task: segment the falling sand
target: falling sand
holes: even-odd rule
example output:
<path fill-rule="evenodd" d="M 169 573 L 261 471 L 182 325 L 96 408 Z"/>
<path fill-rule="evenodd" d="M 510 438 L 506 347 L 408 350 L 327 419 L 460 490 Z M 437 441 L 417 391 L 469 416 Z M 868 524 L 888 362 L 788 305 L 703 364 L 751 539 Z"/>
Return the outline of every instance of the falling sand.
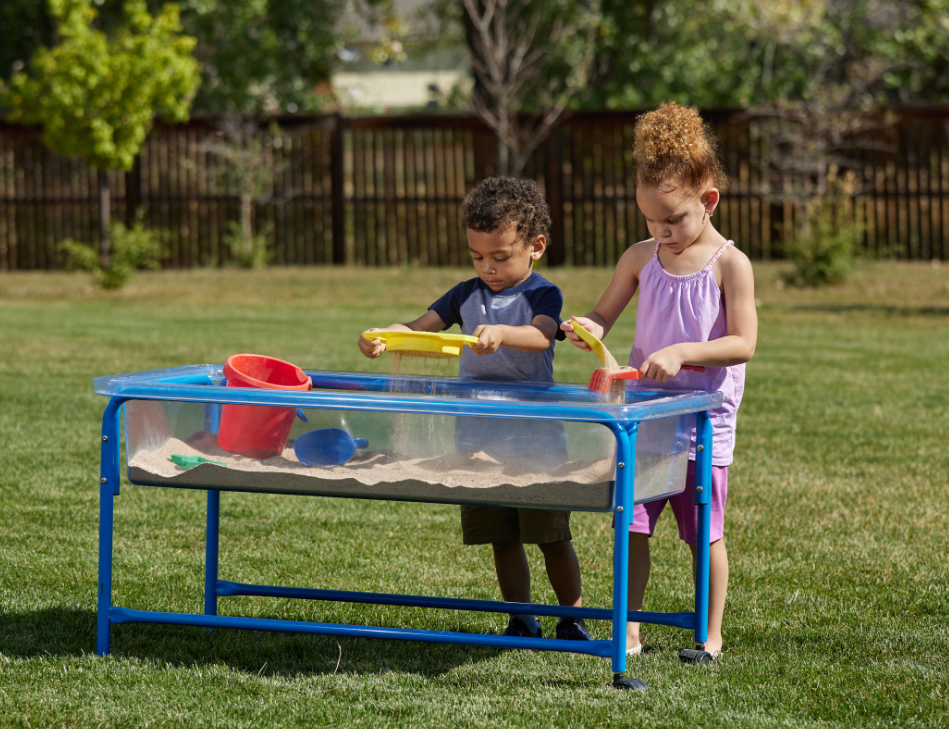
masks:
<path fill-rule="evenodd" d="M 614 379 L 610 384 L 609 390 L 604 396 L 604 400 L 612 405 L 620 405 L 625 403 L 626 381 L 621 379 Z M 626 368 L 620 366 L 604 344 L 603 346 L 604 362 L 604 367 L 599 369 L 603 369 L 606 376 L 621 371 Z"/>

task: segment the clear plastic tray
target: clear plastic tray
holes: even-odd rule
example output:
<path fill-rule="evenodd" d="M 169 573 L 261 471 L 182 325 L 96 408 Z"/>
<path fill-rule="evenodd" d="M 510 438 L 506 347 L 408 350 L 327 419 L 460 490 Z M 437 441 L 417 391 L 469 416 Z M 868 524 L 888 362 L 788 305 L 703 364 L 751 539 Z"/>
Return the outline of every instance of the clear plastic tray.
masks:
<path fill-rule="evenodd" d="M 454 378 L 404 378 L 313 372 L 314 389 L 306 392 L 221 387 L 220 367 L 209 365 L 96 379 L 97 393 L 130 398 L 124 407 L 127 463 L 130 482 L 145 485 L 467 504 L 504 505 L 531 508 L 607 511 L 613 508 L 618 428 L 637 423 L 634 486 L 636 504 L 683 491 L 695 411 L 717 406 L 716 396 L 700 393 L 627 391 L 627 402 L 611 405 L 579 385 L 543 385 L 476 382 Z M 290 414 L 292 422 L 284 448 L 265 458 L 225 451 L 217 440 L 225 410 L 234 399 L 258 411 Z M 342 451 L 332 449 L 328 461 L 312 466 L 302 462 L 295 447 L 344 430 Z M 350 453 L 349 436 L 363 445 Z"/>

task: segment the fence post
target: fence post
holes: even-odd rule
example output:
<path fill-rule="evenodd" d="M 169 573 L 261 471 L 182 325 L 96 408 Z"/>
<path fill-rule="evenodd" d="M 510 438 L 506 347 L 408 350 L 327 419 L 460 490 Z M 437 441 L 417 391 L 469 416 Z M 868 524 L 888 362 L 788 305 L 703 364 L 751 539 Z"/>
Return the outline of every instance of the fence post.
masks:
<path fill-rule="evenodd" d="M 131 169 L 125 173 L 125 223 L 128 228 L 133 225 L 136 211 L 141 205 L 141 158 L 139 153 L 135 158 Z"/>
<path fill-rule="evenodd" d="M 551 227 L 547 250 L 547 261 L 550 266 L 564 265 L 566 243 L 564 239 L 563 178 L 563 125 L 559 122 L 551 128 L 545 142 L 545 181 L 546 195 L 551 213 Z"/>
<path fill-rule="evenodd" d="M 333 247 L 333 265 L 344 265 L 346 261 L 345 218 L 344 183 L 344 143 L 345 121 L 341 114 L 337 113 L 334 118 L 332 127 L 330 144 L 331 162 L 331 184 Z"/>

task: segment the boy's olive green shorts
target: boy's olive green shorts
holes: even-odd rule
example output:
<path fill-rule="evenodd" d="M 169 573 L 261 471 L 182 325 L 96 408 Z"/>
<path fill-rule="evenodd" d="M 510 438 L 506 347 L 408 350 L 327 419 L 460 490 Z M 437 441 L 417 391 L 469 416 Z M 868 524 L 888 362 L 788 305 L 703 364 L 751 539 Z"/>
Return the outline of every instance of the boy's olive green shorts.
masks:
<path fill-rule="evenodd" d="M 464 544 L 470 545 L 502 543 L 518 539 L 525 544 L 545 544 L 573 539 L 569 524 L 570 511 L 527 509 L 501 507 L 462 505 L 461 510 L 461 518 Z"/>

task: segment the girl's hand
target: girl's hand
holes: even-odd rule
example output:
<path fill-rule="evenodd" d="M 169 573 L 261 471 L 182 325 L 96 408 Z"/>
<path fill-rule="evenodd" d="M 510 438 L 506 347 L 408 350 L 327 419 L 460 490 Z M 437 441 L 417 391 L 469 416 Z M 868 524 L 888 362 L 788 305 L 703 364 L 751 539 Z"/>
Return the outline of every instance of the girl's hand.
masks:
<path fill-rule="evenodd" d="M 385 351 L 386 347 L 385 343 L 381 339 L 368 340 L 361 334 L 358 341 L 358 346 L 363 355 L 371 359 L 377 358 Z M 378 328 L 371 328 L 362 334 L 384 330 Z"/>
<path fill-rule="evenodd" d="M 501 326 L 497 325 L 483 325 L 478 326 L 471 335 L 479 338 L 478 342 L 472 344 L 472 348 L 478 355 L 485 355 L 494 353 L 503 344 L 503 336 Z"/>
<path fill-rule="evenodd" d="M 639 369 L 641 378 L 645 380 L 653 380 L 660 383 L 668 382 L 678 373 L 684 363 L 676 347 L 671 346 L 660 350 L 647 357 Z"/>
<path fill-rule="evenodd" d="M 593 335 L 598 339 L 602 340 L 605 328 L 587 317 L 575 317 L 562 322 L 559 328 L 566 333 L 566 338 L 572 344 L 583 351 L 590 352 L 592 351 L 588 345 L 580 339 L 578 335 L 574 332 L 573 324 L 573 320 Z"/>

